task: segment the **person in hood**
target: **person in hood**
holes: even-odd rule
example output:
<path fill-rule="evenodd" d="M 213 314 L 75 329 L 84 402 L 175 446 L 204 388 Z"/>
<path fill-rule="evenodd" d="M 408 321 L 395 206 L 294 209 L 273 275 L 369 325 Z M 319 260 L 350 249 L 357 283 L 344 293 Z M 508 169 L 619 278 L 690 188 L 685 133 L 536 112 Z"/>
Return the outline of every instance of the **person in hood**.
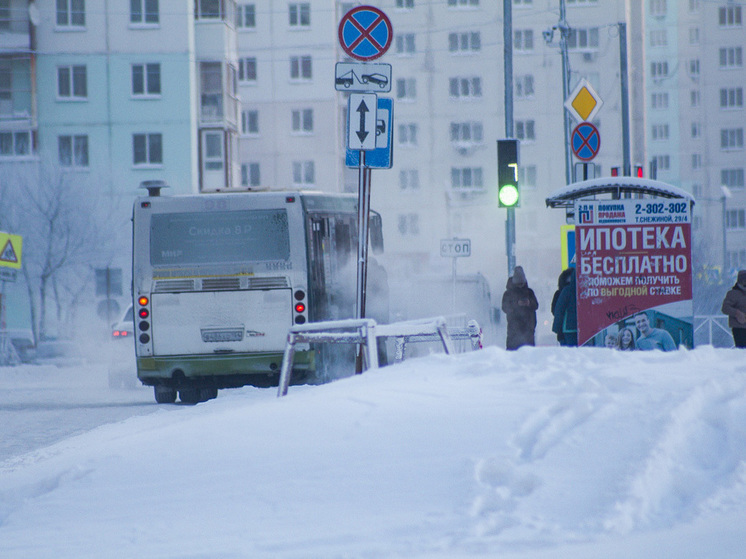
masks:
<path fill-rule="evenodd" d="M 575 268 L 571 268 L 571 272 L 569 276 L 568 281 L 561 291 L 556 303 L 554 311 L 554 317 L 552 329 L 557 336 L 561 346 L 578 346 L 576 295 L 576 273 Z"/>
<path fill-rule="evenodd" d="M 532 289 L 528 287 L 524 269 L 520 266 L 516 266 L 511 277 L 507 281 L 506 289 L 502 298 L 502 310 L 505 314 L 507 319 L 507 328 L 506 349 L 513 350 L 525 345 L 535 346 L 536 311 L 538 307 L 538 301 Z"/>
<path fill-rule="evenodd" d="M 735 347 L 742 348 L 746 347 L 746 270 L 739 270 L 736 284 L 727 292 L 723 301 L 721 311 L 728 316 L 728 324 L 732 331 Z"/>
<path fill-rule="evenodd" d="M 574 268 L 567 268 L 561 272 L 558 278 L 558 287 L 553 296 L 550 309 L 553 316 L 556 316 L 556 305 L 563 288 L 568 284 L 570 280 L 570 276 L 574 273 Z M 558 342 L 562 343 L 562 332 L 556 332 Z"/>

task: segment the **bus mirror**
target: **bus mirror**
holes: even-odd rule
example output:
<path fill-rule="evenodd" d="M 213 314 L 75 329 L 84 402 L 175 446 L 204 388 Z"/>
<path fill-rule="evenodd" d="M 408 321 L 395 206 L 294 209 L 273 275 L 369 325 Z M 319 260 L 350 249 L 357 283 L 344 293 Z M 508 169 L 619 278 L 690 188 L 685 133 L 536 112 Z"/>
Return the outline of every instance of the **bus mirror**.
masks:
<path fill-rule="evenodd" d="M 371 212 L 370 217 L 370 242 L 372 250 L 374 254 L 382 254 L 384 250 L 383 236 L 382 231 L 382 220 L 381 215 L 375 212 Z"/>

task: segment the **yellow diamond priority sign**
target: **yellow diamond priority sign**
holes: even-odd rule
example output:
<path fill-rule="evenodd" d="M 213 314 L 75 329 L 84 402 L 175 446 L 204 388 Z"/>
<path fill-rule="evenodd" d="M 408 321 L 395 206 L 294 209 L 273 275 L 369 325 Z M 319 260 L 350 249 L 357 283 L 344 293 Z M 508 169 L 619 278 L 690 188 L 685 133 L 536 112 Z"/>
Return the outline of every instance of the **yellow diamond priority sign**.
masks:
<path fill-rule="evenodd" d="M 565 101 L 564 105 L 574 118 L 580 122 L 590 121 L 597 113 L 603 104 L 602 100 L 587 80 L 581 79 L 573 91 Z"/>

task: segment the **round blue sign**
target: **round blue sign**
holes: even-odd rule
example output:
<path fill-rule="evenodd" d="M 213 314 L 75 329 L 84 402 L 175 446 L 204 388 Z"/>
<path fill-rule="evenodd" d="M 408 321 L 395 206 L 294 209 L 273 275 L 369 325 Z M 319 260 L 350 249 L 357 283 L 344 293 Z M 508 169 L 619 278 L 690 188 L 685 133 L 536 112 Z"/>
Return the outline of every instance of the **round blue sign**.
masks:
<path fill-rule="evenodd" d="M 359 6 L 349 11 L 343 16 L 338 29 L 339 42 L 346 54 L 353 58 L 363 61 L 373 60 L 383 55 L 389 48 L 393 38 L 393 29 L 389 18 L 380 9 L 370 6 Z"/>
<path fill-rule="evenodd" d="M 600 135 L 597 128 L 592 124 L 588 122 L 583 122 L 576 126 L 571 135 L 571 142 L 572 150 L 576 157 L 583 161 L 590 161 L 598 154 L 600 147 Z"/>

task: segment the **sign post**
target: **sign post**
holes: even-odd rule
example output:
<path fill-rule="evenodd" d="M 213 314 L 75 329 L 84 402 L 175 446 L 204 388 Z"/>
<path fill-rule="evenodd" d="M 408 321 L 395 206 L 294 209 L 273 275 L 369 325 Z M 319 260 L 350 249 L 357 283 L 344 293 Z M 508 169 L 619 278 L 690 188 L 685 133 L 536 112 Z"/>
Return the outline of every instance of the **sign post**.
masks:
<path fill-rule="evenodd" d="M 366 151 L 375 154 L 378 147 L 379 125 L 378 111 L 380 104 L 375 91 L 391 91 L 391 65 L 374 64 L 338 63 L 335 69 L 335 86 L 337 90 L 350 92 L 348 108 L 347 135 L 348 160 L 350 151 L 358 153 L 358 251 L 355 318 L 365 318 L 365 307 L 367 276 L 367 251 L 369 231 L 370 193 L 370 165 L 366 161 Z M 383 11 L 371 6 L 359 6 L 350 10 L 343 16 L 338 28 L 338 36 L 341 47 L 349 57 L 364 63 L 380 58 L 388 49 L 393 39 L 393 30 L 390 20 Z M 393 106 L 392 102 L 383 108 L 388 112 L 381 120 L 388 131 L 386 136 L 388 159 L 382 167 L 390 168 L 392 159 L 389 150 L 392 143 L 389 135 L 392 124 Z M 363 371 L 363 347 L 359 346 L 356 364 L 356 374 Z"/>
<path fill-rule="evenodd" d="M 469 257 L 471 254 L 471 239 L 460 239 L 454 238 L 452 239 L 442 239 L 440 242 L 440 255 L 443 257 L 452 257 L 452 305 L 454 314 L 456 310 L 457 275 L 457 259 L 460 257 Z"/>
<path fill-rule="evenodd" d="M 5 306 L 5 283 L 9 281 L 16 281 L 17 270 L 21 268 L 22 256 L 22 236 L 0 232 L 0 329 L 3 331 L 0 334 L 0 364 L 5 364 L 9 358 L 10 352 L 9 342 L 5 332 L 6 327 Z"/>

